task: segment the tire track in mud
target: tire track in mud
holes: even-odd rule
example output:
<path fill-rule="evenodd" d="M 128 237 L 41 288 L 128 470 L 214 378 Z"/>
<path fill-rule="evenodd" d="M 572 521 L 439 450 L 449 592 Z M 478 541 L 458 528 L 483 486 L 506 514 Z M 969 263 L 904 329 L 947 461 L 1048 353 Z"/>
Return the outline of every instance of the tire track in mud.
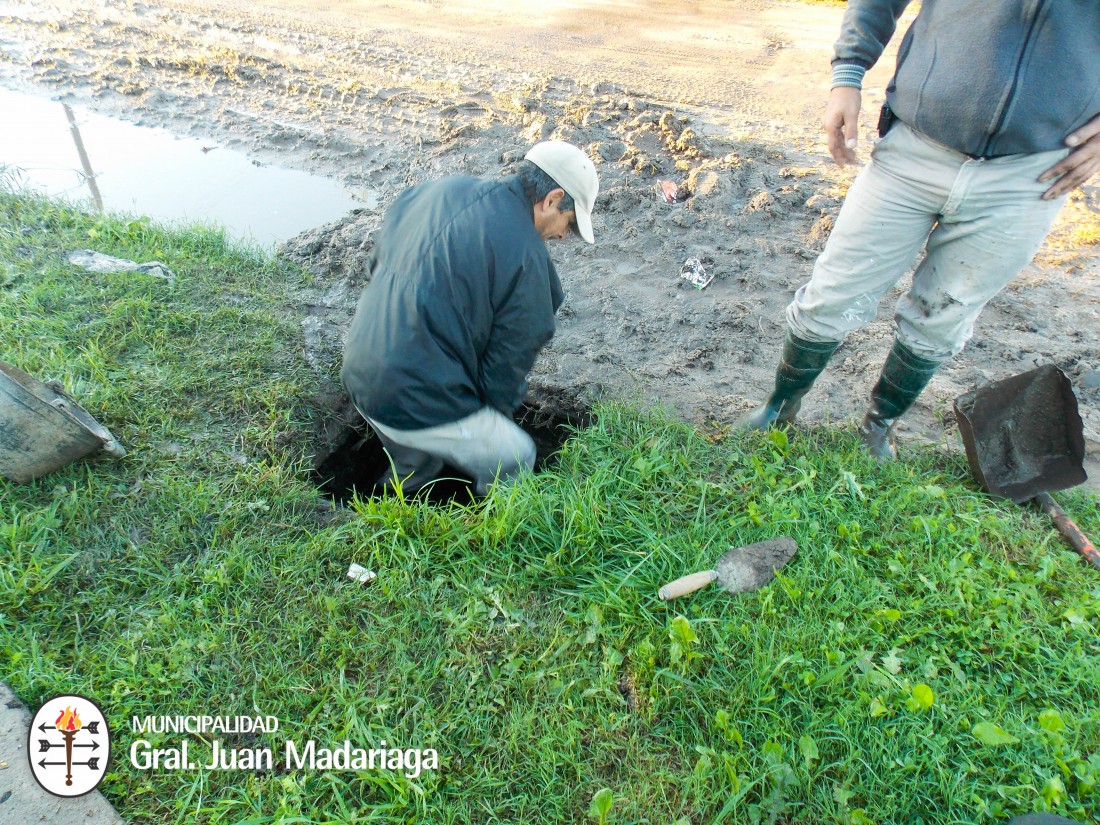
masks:
<path fill-rule="evenodd" d="M 759 94 L 757 75 L 771 68 L 778 48 L 785 48 L 795 36 L 761 24 L 763 12 L 775 9 L 772 3 L 681 3 L 652 0 L 618 10 L 576 8 L 516 18 L 487 3 L 459 3 L 439 15 L 425 16 L 423 2 L 397 0 L 366 11 L 353 4 L 341 6 L 340 14 L 323 10 L 304 10 L 293 0 L 271 0 L 268 7 L 231 0 L 181 0 L 174 5 L 203 16 L 233 14 L 264 23 L 264 28 L 324 33 L 332 39 L 357 40 L 413 51 L 427 60 L 420 68 L 427 76 L 439 76 L 439 66 L 462 66 L 476 84 L 519 84 L 526 78 L 566 73 L 585 85 L 609 84 L 658 102 L 707 107 L 718 121 L 734 124 L 774 120 L 777 108 L 788 112 L 792 98 L 800 100 L 797 108 L 820 107 L 820 93 L 813 86 L 824 84 L 827 73 L 827 54 L 794 77 L 776 76 L 771 81 L 782 87 L 782 94 L 771 97 Z M 485 14 L 476 27 L 459 27 L 459 34 L 446 30 L 446 22 L 456 19 L 455 7 L 476 6 Z M 688 24 L 699 30 L 696 40 L 675 36 L 677 26 Z M 653 9 L 661 25 L 638 18 Z M 592 34 L 585 23 L 610 30 L 610 34 Z M 812 14 L 838 17 L 839 12 L 817 9 Z"/>

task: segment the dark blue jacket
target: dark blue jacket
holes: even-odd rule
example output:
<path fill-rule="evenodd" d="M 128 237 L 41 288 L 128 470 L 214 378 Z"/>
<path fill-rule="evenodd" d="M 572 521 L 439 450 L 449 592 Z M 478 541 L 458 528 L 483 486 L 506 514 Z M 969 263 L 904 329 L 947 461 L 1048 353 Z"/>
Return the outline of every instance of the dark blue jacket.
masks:
<path fill-rule="evenodd" d="M 414 430 L 454 422 L 488 405 L 510 416 L 521 404 L 526 392 L 526 378 L 540 348 L 554 336 L 554 316 L 563 299 L 560 282 L 544 241 L 534 227 L 532 207 L 515 175 L 492 181 L 458 176 L 415 185 L 401 194 L 390 207 L 377 234 L 369 263 L 370 283 L 362 294 L 348 334 L 341 377 L 349 394 L 363 414 L 395 429 Z"/>
<path fill-rule="evenodd" d="M 886 93 L 891 108 L 903 122 L 939 142 L 970 155 L 985 157 L 1061 149 L 1067 135 L 1100 113 L 1100 0 L 926 0 L 899 47 L 897 71 Z M 869 68 L 880 56 L 909 0 L 849 0 L 840 37 L 836 43 L 834 65 L 853 63 Z"/>

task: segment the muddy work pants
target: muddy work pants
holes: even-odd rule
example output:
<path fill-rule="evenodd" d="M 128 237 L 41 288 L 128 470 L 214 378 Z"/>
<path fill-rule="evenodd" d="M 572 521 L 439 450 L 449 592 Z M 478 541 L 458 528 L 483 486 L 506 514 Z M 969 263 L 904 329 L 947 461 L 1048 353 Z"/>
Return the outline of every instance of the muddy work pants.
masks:
<path fill-rule="evenodd" d="M 799 289 L 787 311 L 787 321 L 796 336 L 809 341 L 841 341 L 849 331 L 874 321 L 881 298 L 909 270 L 923 245 L 927 254 L 914 272 L 911 290 L 897 302 L 895 318 L 898 339 L 918 356 L 940 361 L 959 353 L 973 333 L 973 324 L 986 303 L 1026 266 L 1040 246 L 1065 198 L 1045 201 L 1039 197 L 1052 183 L 1037 183 L 1039 175 L 1066 155 L 1068 150 L 976 160 L 940 144 L 899 122 L 875 145 L 871 159 L 851 187 L 824 250 L 816 262 L 811 280 Z"/>
<path fill-rule="evenodd" d="M 506 480 L 535 467 L 536 449 L 532 438 L 509 418 L 488 406 L 458 421 L 420 430 L 397 430 L 367 418 L 391 458 L 392 466 L 377 483 L 393 486 L 395 476 L 401 483 L 404 492 L 413 492 L 438 477 L 445 463 L 470 474 L 475 482 L 475 492 L 483 496 L 494 480 Z"/>

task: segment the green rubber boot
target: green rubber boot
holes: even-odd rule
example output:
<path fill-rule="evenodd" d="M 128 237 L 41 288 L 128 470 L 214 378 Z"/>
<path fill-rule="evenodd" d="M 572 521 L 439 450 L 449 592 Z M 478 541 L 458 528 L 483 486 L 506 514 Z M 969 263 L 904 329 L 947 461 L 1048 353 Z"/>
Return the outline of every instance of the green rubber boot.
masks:
<path fill-rule="evenodd" d="M 742 419 L 739 425 L 742 429 L 764 430 L 773 425 L 792 423 L 800 408 L 802 398 L 811 387 L 839 346 L 841 342 L 814 342 L 801 339 L 788 330 L 784 348 L 776 373 L 775 389 L 763 405 Z"/>
<path fill-rule="evenodd" d="M 926 386 L 942 362 L 921 357 L 916 354 L 896 339 L 871 394 L 871 403 L 859 431 L 865 448 L 880 461 L 890 461 L 896 458 L 895 424 L 898 418 L 909 409 Z"/>

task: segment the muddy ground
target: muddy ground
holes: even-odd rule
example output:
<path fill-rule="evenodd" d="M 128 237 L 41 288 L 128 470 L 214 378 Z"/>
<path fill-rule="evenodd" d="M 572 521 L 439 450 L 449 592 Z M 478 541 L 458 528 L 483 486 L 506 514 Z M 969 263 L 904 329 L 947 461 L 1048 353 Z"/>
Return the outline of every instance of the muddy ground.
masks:
<path fill-rule="evenodd" d="M 810 272 L 854 173 L 831 164 L 819 128 L 831 50 L 843 8 L 833 5 L 766 2 L 546 2 L 535 12 L 497 0 L 404 0 L 316 4 L 300 0 L 167 0 L 155 2 L 61 0 L 31 4 L 0 3 L 0 83 L 247 152 L 259 161 L 329 175 L 351 187 L 379 193 L 380 205 L 289 240 L 281 250 L 318 276 L 318 287 L 300 296 L 304 354 L 331 391 L 334 425 L 313 441 L 319 454 L 338 437 L 343 398 L 335 383 L 344 332 L 364 283 L 363 262 L 385 206 L 408 184 L 450 173 L 496 176 L 534 141 L 552 137 L 579 143 L 597 162 L 601 178 L 593 247 L 577 239 L 552 246 L 567 293 L 556 336 L 534 367 L 530 401 L 549 415 L 574 414 L 606 395 L 666 406 L 705 426 L 727 426 L 766 395 L 784 335 L 783 308 Z M 1073 379 L 1085 425 L 1092 476 L 1100 476 L 1100 186 L 1076 193 L 1036 261 L 987 308 L 966 351 L 943 368 L 900 427 L 902 442 L 924 438 L 958 450 L 951 400 L 980 383 L 1052 361 Z M 878 321 L 850 336 L 803 407 L 807 424 L 856 420 L 892 340 L 891 310 L 897 291 L 884 300 Z M 866 159 L 872 123 L 893 63 L 892 51 L 867 77 L 860 155 Z M 700 291 L 678 276 L 689 257 L 697 257 L 715 281 Z M 658 190 L 661 180 L 677 184 L 677 203 L 667 203 Z"/>

